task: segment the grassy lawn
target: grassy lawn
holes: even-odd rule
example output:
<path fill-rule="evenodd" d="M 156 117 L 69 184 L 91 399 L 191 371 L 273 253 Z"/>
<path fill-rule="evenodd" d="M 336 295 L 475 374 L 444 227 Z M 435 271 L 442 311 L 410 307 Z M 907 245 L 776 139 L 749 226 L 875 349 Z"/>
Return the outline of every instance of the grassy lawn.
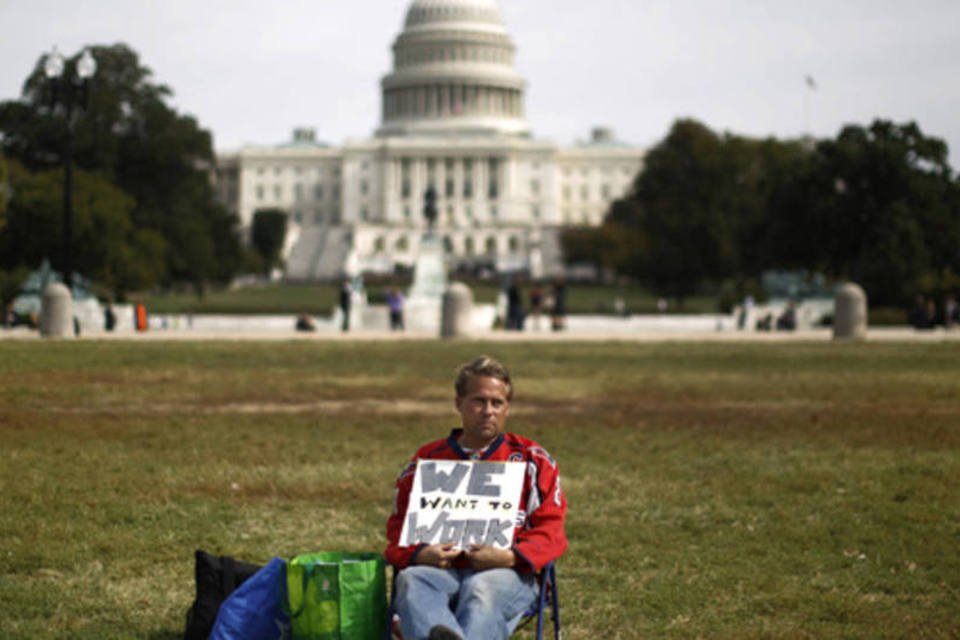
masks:
<path fill-rule="evenodd" d="M 542 442 L 560 462 L 569 502 L 570 549 L 558 566 L 566 638 L 957 638 L 960 628 L 960 344 L 759 344 L 281 343 L 83 342 L 0 342 L 0 638 L 179 638 L 193 591 L 192 554 L 195 547 L 254 561 L 318 550 L 381 550 L 395 475 L 417 445 L 453 427 L 452 372 L 457 364 L 483 351 L 500 358 L 514 371 L 516 390 L 511 427 Z"/>
<path fill-rule="evenodd" d="M 315 315 L 330 315 L 338 301 L 338 284 L 268 284 L 228 290 L 210 291 L 202 299 L 191 293 L 157 294 L 138 296 L 153 313 L 199 313 L 288 314 L 309 313 Z M 612 313 L 615 299 L 623 299 L 626 309 L 634 313 L 656 313 L 657 298 L 640 287 L 571 284 L 568 288 L 568 311 L 575 314 Z M 717 311 L 716 300 L 708 295 L 687 299 L 682 309 L 672 307 L 670 311 L 690 313 L 712 313 Z M 500 287 L 494 282 L 470 282 L 476 303 L 495 303 Z M 374 282 L 367 284 L 368 299 L 371 303 L 384 304 L 385 295 L 391 285 Z M 409 290 L 409 282 L 397 283 L 403 291 Z M 524 296 L 529 295 L 529 287 L 523 287 Z M 529 306 L 525 297 L 524 304 Z"/>

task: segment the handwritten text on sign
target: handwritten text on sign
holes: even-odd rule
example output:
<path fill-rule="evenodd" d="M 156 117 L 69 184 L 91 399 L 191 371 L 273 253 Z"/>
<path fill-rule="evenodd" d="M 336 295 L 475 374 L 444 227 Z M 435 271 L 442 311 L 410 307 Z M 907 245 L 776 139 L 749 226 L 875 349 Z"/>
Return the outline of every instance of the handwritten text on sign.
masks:
<path fill-rule="evenodd" d="M 473 544 L 489 545 L 500 548 L 510 548 L 518 512 L 526 464 L 519 462 L 504 462 L 419 460 L 417 466 L 401 537 L 401 546 L 412 546 L 420 544 L 453 543 L 455 547 L 464 549 Z"/>

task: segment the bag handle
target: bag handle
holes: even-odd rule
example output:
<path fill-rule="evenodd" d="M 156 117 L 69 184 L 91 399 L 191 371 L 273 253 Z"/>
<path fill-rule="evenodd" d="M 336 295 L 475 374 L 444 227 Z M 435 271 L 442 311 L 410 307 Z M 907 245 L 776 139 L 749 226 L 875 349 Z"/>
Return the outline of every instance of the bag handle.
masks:
<path fill-rule="evenodd" d="M 295 610 L 291 606 L 288 580 L 284 580 L 283 584 L 285 593 L 283 600 L 283 608 L 285 613 L 292 619 L 300 616 L 305 609 L 307 588 L 314 571 L 315 564 L 299 564 L 288 566 L 288 573 L 290 566 L 297 566 L 301 571 L 301 590 L 300 588 L 301 597 L 299 607 Z"/>

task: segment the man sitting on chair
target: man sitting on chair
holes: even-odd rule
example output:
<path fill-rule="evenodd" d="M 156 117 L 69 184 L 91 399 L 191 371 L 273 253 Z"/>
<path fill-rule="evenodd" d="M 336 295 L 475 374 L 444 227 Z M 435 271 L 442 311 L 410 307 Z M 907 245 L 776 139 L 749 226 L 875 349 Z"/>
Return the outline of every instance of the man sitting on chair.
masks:
<path fill-rule="evenodd" d="M 563 526 L 567 504 L 561 488 L 557 463 L 537 442 L 504 431 L 512 396 L 512 384 L 507 370 L 495 360 L 484 356 L 460 367 L 455 383 L 455 406 L 461 418 L 461 428 L 454 429 L 449 437 L 421 446 L 396 481 L 396 506 L 388 520 L 386 558 L 397 572 L 394 608 L 399 618 L 404 640 L 506 640 L 537 597 L 536 573 L 563 553 L 568 545 Z M 399 545 L 418 459 L 504 461 L 527 463 L 517 524 L 511 549 L 473 544 L 463 551 L 452 544 Z"/>

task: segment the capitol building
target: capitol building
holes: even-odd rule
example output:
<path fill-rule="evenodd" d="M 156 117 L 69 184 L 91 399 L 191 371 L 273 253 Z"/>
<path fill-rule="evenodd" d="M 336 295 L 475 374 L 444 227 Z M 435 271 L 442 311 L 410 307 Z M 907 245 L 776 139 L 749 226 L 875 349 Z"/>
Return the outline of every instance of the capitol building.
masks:
<path fill-rule="evenodd" d="M 500 272 L 525 271 L 536 277 L 554 275 L 562 269 L 559 235 L 564 226 L 600 225 L 611 202 L 627 191 L 642 165 L 642 149 L 617 142 L 609 129 L 595 126 L 588 141 L 567 148 L 533 136 L 525 114 L 526 81 L 515 68 L 516 48 L 507 30 L 496 0 L 414 0 L 407 10 L 403 28 L 393 44 L 393 69 L 381 79 L 381 124 L 372 136 L 336 147 L 318 143 L 313 129 L 297 129 L 289 143 L 270 146 L 250 146 L 218 157 L 217 186 L 220 197 L 248 230 L 257 209 L 281 209 L 289 213 L 285 276 L 292 280 L 330 279 L 361 273 L 389 273 L 413 266 L 427 223 L 423 213 L 426 193 L 431 186 L 437 198 L 436 232 L 442 239 L 448 264 L 455 269 L 483 269 Z"/>

